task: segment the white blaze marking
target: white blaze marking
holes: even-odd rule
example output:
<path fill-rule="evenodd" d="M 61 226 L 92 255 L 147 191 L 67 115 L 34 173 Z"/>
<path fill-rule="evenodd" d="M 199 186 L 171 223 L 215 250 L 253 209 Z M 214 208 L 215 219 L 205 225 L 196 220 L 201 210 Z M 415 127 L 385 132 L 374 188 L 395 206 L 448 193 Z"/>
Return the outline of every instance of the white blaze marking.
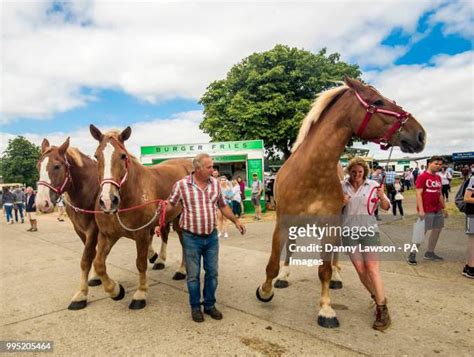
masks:
<path fill-rule="evenodd" d="M 108 142 L 103 152 L 104 158 L 104 179 L 109 179 L 113 178 L 112 175 L 112 156 L 114 151 L 114 147 L 109 143 Z M 106 201 L 104 200 L 109 200 L 110 195 L 110 190 L 111 184 L 107 183 L 102 186 L 102 194 L 104 202 Z"/>
<path fill-rule="evenodd" d="M 40 163 L 40 167 L 39 180 L 51 184 L 51 181 L 47 168 L 49 161 L 49 157 L 47 157 Z M 45 201 L 50 202 L 50 197 L 49 193 L 50 189 L 47 187 L 43 185 L 38 185 L 38 189 L 37 202 L 38 202 L 42 205 Z"/>

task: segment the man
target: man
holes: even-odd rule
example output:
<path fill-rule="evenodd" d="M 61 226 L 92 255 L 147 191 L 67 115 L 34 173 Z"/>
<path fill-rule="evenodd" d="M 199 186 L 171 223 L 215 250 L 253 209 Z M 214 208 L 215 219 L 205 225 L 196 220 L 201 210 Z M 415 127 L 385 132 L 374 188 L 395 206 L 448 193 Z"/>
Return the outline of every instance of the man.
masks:
<path fill-rule="evenodd" d="M 258 177 L 257 173 L 253 173 L 252 177 L 253 181 L 251 187 L 251 202 L 254 207 L 255 213 L 254 221 L 255 220 L 261 220 L 261 207 L 260 203 L 261 197 L 263 190 L 263 185 L 262 183 L 259 179 L 258 181 Z"/>
<path fill-rule="evenodd" d="M 371 178 L 372 180 L 377 182 L 380 185 L 382 185 L 383 181 L 383 176 L 382 172 L 383 168 L 381 166 L 377 166 L 374 171 Z M 379 213 L 378 206 L 374 213 L 377 221 L 381 221 L 381 219 L 379 215 Z M 392 199 L 389 195 L 389 198 L 392 202 Z"/>
<path fill-rule="evenodd" d="M 18 213 L 20 214 L 21 223 L 24 223 L 24 213 L 25 195 L 24 191 L 19 187 L 21 186 L 16 186 L 15 190 L 13 191 L 14 199 L 14 206 L 15 220 L 17 223 L 19 222 Z"/>
<path fill-rule="evenodd" d="M 436 173 L 441 169 L 443 162 L 441 156 L 433 156 L 428 161 L 427 170 L 418 177 L 416 184 L 416 196 L 418 216 L 421 220 L 425 220 L 425 233 L 431 230 L 427 250 L 424 255 L 424 259 L 441 261 L 443 258 L 435 254 L 434 252 L 439 236 L 444 225 L 444 220 L 447 216 L 444 199 L 441 193 L 442 184 L 441 179 Z M 409 253 L 408 262 L 411 265 L 416 265 L 416 252 Z M 418 249 L 421 244 L 417 244 Z"/>
<path fill-rule="evenodd" d="M 35 196 L 32 187 L 28 187 L 26 190 L 27 195 L 26 196 L 26 214 L 28 218 L 30 223 L 30 227 L 27 231 L 31 232 L 35 232 L 38 230 L 37 227 L 36 213 Z"/>
<path fill-rule="evenodd" d="M 209 155 L 204 153 L 196 156 L 193 162 L 194 171 L 190 174 L 176 183 L 168 200 L 167 212 L 179 202 L 184 206 L 180 220 L 180 225 L 183 229 L 183 243 L 187 273 L 187 281 L 192 319 L 196 322 L 203 322 L 204 318 L 201 308 L 200 273 L 202 256 L 205 273 L 203 294 L 204 298 L 204 312 L 217 320 L 221 320 L 224 316 L 215 306 L 215 294 L 218 283 L 218 257 L 219 245 L 216 227 L 216 208 L 218 208 L 224 216 L 233 222 L 241 234 L 245 234 L 245 228 L 233 214 L 229 206 L 225 205 L 219 182 L 211 176 L 213 172 L 213 161 Z"/>

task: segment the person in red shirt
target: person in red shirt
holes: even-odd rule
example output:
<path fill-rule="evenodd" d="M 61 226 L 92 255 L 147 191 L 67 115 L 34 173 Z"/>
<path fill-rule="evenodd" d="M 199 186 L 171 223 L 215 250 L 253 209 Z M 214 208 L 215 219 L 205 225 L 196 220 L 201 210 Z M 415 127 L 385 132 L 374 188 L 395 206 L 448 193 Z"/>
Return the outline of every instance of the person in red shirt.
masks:
<path fill-rule="evenodd" d="M 429 260 L 443 260 L 443 258 L 434 253 L 435 248 L 441 231 L 444 226 L 444 218 L 447 218 L 447 212 L 445 208 L 445 203 L 442 194 L 442 186 L 441 179 L 436 173 L 442 168 L 443 159 L 438 156 L 433 156 L 428 161 L 428 165 L 427 170 L 418 176 L 416 183 L 416 195 L 417 209 L 419 218 L 425 221 L 425 233 L 431 230 L 427 250 L 424 255 L 424 259 Z M 416 265 L 416 252 L 409 253 L 408 262 L 411 265 Z M 418 249 L 421 244 L 417 244 Z"/>

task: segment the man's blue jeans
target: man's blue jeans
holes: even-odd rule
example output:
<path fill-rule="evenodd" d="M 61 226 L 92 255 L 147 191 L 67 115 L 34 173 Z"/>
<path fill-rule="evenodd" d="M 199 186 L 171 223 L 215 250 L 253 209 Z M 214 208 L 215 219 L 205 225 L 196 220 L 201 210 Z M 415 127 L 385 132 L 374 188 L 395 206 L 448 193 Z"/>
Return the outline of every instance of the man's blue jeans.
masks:
<path fill-rule="evenodd" d="M 200 302 L 201 298 L 200 285 L 201 256 L 205 273 L 203 294 L 204 296 L 204 306 L 206 310 L 213 307 L 216 301 L 215 294 L 218 283 L 218 261 L 219 243 L 216 229 L 210 235 L 204 236 L 196 235 L 186 231 L 183 232 L 183 242 L 187 274 L 187 283 L 189 294 L 190 304 L 192 309 L 200 308 Z"/>

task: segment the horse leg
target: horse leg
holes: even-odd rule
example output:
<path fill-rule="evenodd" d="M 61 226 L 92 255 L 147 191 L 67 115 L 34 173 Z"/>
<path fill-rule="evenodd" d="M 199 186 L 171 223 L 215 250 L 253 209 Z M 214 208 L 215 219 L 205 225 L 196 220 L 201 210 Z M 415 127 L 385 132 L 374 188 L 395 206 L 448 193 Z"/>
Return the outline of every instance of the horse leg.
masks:
<path fill-rule="evenodd" d="M 329 283 L 331 278 L 332 272 L 332 266 L 331 255 L 327 259 L 323 259 L 323 264 L 319 266 L 318 271 L 318 275 L 321 282 L 321 293 L 320 304 L 321 308 L 318 314 L 318 324 L 323 327 L 328 328 L 334 328 L 339 327 L 339 322 L 336 316 L 335 312 L 331 306 L 330 302 L 329 289 Z"/>
<path fill-rule="evenodd" d="M 332 266 L 332 274 L 329 286 L 330 289 L 338 290 L 336 289 L 342 289 L 343 286 L 342 279 L 340 274 L 341 268 L 339 264 L 339 256 L 338 252 L 334 252 L 336 253 L 333 253 Z"/>
<path fill-rule="evenodd" d="M 138 232 L 134 237 L 135 239 L 137 252 L 136 265 L 139 272 L 139 283 L 137 291 L 134 294 L 131 302 L 129 306 L 130 309 L 136 310 L 144 308 L 146 305 L 146 301 L 148 286 L 146 273 L 147 265 L 147 255 L 149 246 L 150 238 L 148 232 Z"/>
<path fill-rule="evenodd" d="M 179 225 L 179 218 L 176 218 L 173 222 L 173 228 L 177 233 L 179 237 L 180 245 L 181 245 L 182 257 L 180 266 L 176 272 L 175 273 L 172 279 L 175 280 L 184 280 L 186 277 L 185 257 L 184 252 L 182 230 L 182 229 Z"/>
<path fill-rule="evenodd" d="M 161 227 L 161 237 L 162 241 L 158 258 L 153 267 L 153 270 L 161 270 L 165 268 L 165 264 L 167 256 L 167 249 L 168 237 L 170 229 L 170 225 L 168 222 L 165 226 Z"/>
<path fill-rule="evenodd" d="M 96 255 L 93 262 L 95 270 L 99 277 L 102 283 L 105 292 L 109 294 L 112 299 L 117 301 L 123 299 L 125 295 L 125 290 L 122 285 L 117 283 L 108 276 L 106 269 L 106 259 L 109 253 L 111 248 L 115 243 L 118 238 L 116 238 L 110 241 L 108 237 L 99 232 L 98 238 L 97 251 Z"/>
<path fill-rule="evenodd" d="M 271 301 L 274 295 L 274 292 L 272 284 L 273 279 L 278 275 L 280 266 L 279 267 L 280 255 L 280 231 L 279 224 L 277 223 L 273 232 L 272 249 L 269 261 L 266 267 L 266 280 L 262 285 L 257 288 L 256 295 L 258 299 L 263 302 L 267 302 Z"/>
<path fill-rule="evenodd" d="M 158 257 L 158 255 L 154 249 L 153 246 L 154 229 L 153 228 L 150 232 L 150 243 L 148 247 L 148 252 L 147 257 L 150 264 L 154 264 Z"/>
<path fill-rule="evenodd" d="M 80 286 L 78 291 L 74 295 L 68 307 L 69 310 L 79 310 L 85 308 L 87 305 L 88 283 L 88 278 L 92 263 L 96 253 L 97 237 L 97 232 L 87 233 L 89 234 L 80 233 L 86 238 L 84 239 L 85 243 L 84 248 L 81 260 L 81 265 Z M 100 279 L 99 282 L 100 285 Z"/>
<path fill-rule="evenodd" d="M 281 265 L 281 268 L 279 274 L 276 279 L 274 286 L 276 288 L 287 288 L 289 285 L 288 279 L 290 274 L 290 268 L 289 263 L 291 255 L 292 254 L 289 249 L 289 243 L 287 240 L 285 246 L 286 254 L 285 259 Z"/>

